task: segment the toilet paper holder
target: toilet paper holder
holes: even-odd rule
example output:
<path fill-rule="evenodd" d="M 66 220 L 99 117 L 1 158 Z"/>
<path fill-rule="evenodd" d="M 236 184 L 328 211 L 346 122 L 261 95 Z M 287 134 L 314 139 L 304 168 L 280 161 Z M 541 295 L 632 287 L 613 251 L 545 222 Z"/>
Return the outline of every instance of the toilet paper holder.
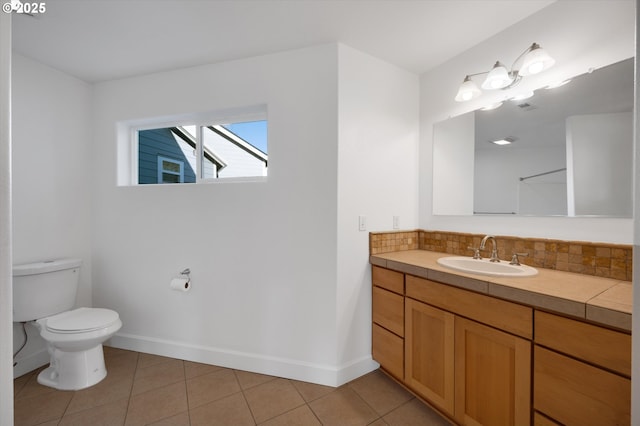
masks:
<path fill-rule="evenodd" d="M 182 275 L 186 275 L 189 280 L 190 280 L 190 268 L 185 268 L 184 270 L 179 273 Z"/>
<path fill-rule="evenodd" d="M 190 268 L 185 268 L 187 269 L 182 270 L 179 277 L 175 277 L 170 281 L 169 286 L 170 289 L 173 290 L 185 292 L 189 291 L 191 288 Z"/>

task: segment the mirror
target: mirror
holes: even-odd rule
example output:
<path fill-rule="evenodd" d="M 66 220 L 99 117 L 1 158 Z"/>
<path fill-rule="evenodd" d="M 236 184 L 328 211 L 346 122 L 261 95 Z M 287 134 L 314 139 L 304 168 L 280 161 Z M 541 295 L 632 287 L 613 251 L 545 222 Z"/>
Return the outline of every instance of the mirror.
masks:
<path fill-rule="evenodd" d="M 506 100 L 498 109 L 473 111 L 435 124 L 433 149 L 434 163 L 434 214 L 459 215 L 479 214 L 488 215 L 581 216 L 632 217 L 634 64 L 633 57 L 573 78 L 569 83 L 552 89 L 539 88 L 531 98 L 519 101 Z M 457 181 L 456 188 L 463 181 L 468 189 L 466 194 L 447 194 L 447 185 Z M 513 140 L 509 145 L 497 145 L 489 141 L 506 138 Z"/>

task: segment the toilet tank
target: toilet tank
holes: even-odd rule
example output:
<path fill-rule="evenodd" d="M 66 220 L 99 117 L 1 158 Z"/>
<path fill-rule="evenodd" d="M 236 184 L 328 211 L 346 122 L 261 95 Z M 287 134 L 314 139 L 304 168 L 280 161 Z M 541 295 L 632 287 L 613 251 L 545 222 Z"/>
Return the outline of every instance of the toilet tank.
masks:
<path fill-rule="evenodd" d="M 13 266 L 13 322 L 29 321 L 39 319 L 69 310 L 74 307 L 78 285 L 79 271 L 82 261 L 78 259 L 57 259 Z"/>

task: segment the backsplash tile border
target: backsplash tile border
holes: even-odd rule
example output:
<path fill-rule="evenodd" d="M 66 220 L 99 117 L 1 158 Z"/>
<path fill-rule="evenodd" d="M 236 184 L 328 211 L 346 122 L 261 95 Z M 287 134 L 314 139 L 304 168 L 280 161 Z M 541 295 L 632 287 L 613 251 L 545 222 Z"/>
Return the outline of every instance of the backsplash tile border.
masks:
<path fill-rule="evenodd" d="M 529 254 L 520 258 L 521 263 L 536 267 L 583 274 L 628 281 L 632 281 L 632 246 L 628 245 L 529 238 L 522 238 L 510 236 L 496 236 L 499 258 L 509 260 L 514 252 Z M 410 230 L 405 231 L 371 232 L 369 236 L 369 251 L 371 255 L 396 251 L 420 249 L 459 255 L 471 255 L 470 247 L 478 247 L 484 235 L 443 231 Z"/>

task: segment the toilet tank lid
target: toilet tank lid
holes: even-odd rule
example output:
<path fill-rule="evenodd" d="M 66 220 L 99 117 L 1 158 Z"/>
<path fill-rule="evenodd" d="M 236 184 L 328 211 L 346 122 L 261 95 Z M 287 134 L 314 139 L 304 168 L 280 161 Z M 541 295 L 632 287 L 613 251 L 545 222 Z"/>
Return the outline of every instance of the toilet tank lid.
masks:
<path fill-rule="evenodd" d="M 76 268 L 80 267 L 82 263 L 82 259 L 66 258 L 62 259 L 49 260 L 19 265 L 13 265 L 13 276 L 22 276 L 33 275 Z"/>

